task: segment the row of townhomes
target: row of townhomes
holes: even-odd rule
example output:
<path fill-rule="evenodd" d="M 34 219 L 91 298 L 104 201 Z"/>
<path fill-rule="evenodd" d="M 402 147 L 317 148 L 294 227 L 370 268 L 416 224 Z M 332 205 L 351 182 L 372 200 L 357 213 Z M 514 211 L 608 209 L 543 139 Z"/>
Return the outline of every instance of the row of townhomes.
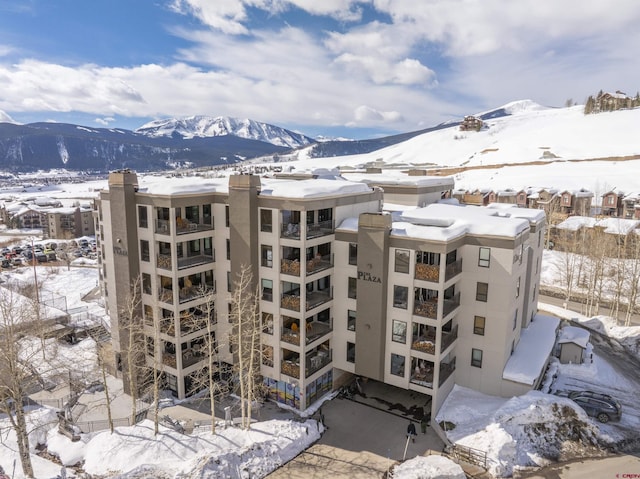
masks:
<path fill-rule="evenodd" d="M 146 319 L 168 319 L 170 326 L 161 329 L 160 340 L 147 354 L 161 354 L 162 361 L 148 359 L 149 364 L 161 364 L 165 385 L 180 399 L 193 393 L 193 375 L 206 364 L 202 343 L 207 331 L 186 327 L 187 318 L 203 313 L 203 303 L 212 299 L 201 291 L 215 292 L 215 338 L 220 342 L 219 360 L 232 364 L 234 357 L 226 339 L 233 329 L 229 319 L 229 293 L 233 279 L 248 264 L 260 294 L 262 358 L 261 373 L 271 399 L 304 410 L 325 394 L 358 376 L 424 394 L 435 414 L 455 383 L 495 395 L 512 396 L 538 386 L 554 344 L 557 323 L 535 314 L 545 227 L 545 211 L 498 204 L 485 207 L 460 205 L 449 197 L 454 186 L 452 178 L 413 176 L 395 179 L 379 174 L 293 179 L 262 178 L 254 175 L 231 175 L 228 179 L 178 178 L 139 183 L 136 173 L 127 170 L 110 173 L 108 188 L 100 193 L 96 220 L 102 268 L 102 286 L 112 324 L 113 349 L 118 363 L 126 346 L 126 333 L 119 329 L 119 314 L 130 295 L 131 282 L 139 277 L 142 285 L 142 313 Z"/>
<path fill-rule="evenodd" d="M 66 239 L 76 238 L 82 236 L 95 235 L 95 224 L 93 218 L 93 206 L 88 204 L 73 206 L 63 206 L 59 200 L 46 197 L 36 197 L 26 201 L 5 201 L 0 208 L 0 217 L 4 223 L 10 227 L 24 229 L 42 229 L 44 237 Z"/>

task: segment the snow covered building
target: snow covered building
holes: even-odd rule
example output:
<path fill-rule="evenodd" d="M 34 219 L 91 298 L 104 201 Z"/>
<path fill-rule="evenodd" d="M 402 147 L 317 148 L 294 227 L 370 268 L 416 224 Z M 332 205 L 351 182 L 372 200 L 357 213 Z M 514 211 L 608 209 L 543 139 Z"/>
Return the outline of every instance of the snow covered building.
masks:
<path fill-rule="evenodd" d="M 112 322 L 113 348 L 120 366 L 128 338 L 120 322 L 132 281 L 138 279 L 142 287 L 140 312 L 149 325 L 161 321 L 160 344 L 153 344 L 146 354 L 159 354 L 163 372 L 165 385 L 181 398 L 192 393 L 193 376 L 207 364 L 201 346 L 207 328 L 195 331 L 187 326 L 189 318 L 202 313 L 211 297 L 201 291 L 215 292 L 215 336 L 221 344 L 218 353 L 221 361 L 234 362 L 226 339 L 234 327 L 229 321 L 229 293 L 234 279 L 247 264 L 260 291 L 262 358 L 261 372 L 270 397 L 301 410 L 356 375 L 421 393 L 432 398 L 432 413 L 436 412 L 455 383 L 488 393 L 510 395 L 515 391 L 512 378 L 502 378 L 506 365 L 523 344 L 520 332 L 529 328 L 536 310 L 545 222 L 544 212 L 507 204 L 481 207 L 436 203 L 450 192 L 453 181 L 416 176 L 414 185 L 400 184 L 379 187 L 382 179 L 369 182 L 322 178 L 291 181 L 236 174 L 228 179 L 176 178 L 140 185 L 133 171 L 111 172 L 108 189 L 101 192 L 96 215 L 104 294 Z M 382 211 L 387 195 L 408 207 L 394 214 Z"/>

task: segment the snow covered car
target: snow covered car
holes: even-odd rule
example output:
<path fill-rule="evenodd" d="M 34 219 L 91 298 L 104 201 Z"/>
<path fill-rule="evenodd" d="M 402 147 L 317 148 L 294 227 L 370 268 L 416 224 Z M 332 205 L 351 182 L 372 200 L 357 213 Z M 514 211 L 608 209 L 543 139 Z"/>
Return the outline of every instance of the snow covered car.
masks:
<path fill-rule="evenodd" d="M 606 423 L 612 420 L 618 421 L 621 417 L 621 406 L 619 402 L 614 399 L 609 395 L 588 391 L 574 391 L 569 393 L 568 397 L 582 407 L 588 415 L 594 417 L 602 423 Z"/>

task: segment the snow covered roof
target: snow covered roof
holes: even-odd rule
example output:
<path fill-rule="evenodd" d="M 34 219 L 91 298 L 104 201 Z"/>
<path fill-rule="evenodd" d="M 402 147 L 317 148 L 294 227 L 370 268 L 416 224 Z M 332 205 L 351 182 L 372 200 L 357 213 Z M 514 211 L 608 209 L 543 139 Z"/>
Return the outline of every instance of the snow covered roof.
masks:
<path fill-rule="evenodd" d="M 579 327 L 571 326 L 566 326 L 561 329 L 558 339 L 558 344 L 569 343 L 574 343 L 585 349 L 586 349 L 590 337 L 590 333 L 585 329 Z"/>
<path fill-rule="evenodd" d="M 262 182 L 261 196 L 269 196 L 285 198 L 295 198 L 299 199 L 308 198 L 317 198 L 358 193 L 367 193 L 371 191 L 370 187 L 364 183 L 349 181 L 341 178 L 331 179 L 313 179 L 294 181 L 296 180 L 284 180 L 264 179 L 263 177 Z"/>
<path fill-rule="evenodd" d="M 533 385 L 543 371 L 556 340 L 556 330 L 559 324 L 559 318 L 536 314 L 529 327 L 521 331 L 520 340 L 504 368 L 503 373 L 503 379 L 529 385 Z"/>
<path fill-rule="evenodd" d="M 383 174 L 350 173 L 346 173 L 351 180 L 369 184 L 396 186 L 414 186 L 418 187 L 425 186 L 437 186 L 446 189 L 450 189 L 454 187 L 454 181 L 453 177 L 445 176 L 409 176 L 404 172 L 396 170 L 384 170 Z"/>
<path fill-rule="evenodd" d="M 592 228 L 596 224 L 597 220 L 591 217 L 577 216 L 572 216 L 568 218 L 555 226 L 558 229 L 570 231 L 576 231 L 583 227 Z"/>
<path fill-rule="evenodd" d="M 606 218 L 599 220 L 595 226 L 604 228 L 605 233 L 620 235 L 627 235 L 632 231 L 638 228 L 640 221 L 636 220 L 619 218 Z"/>
<path fill-rule="evenodd" d="M 171 177 L 143 177 L 139 179 L 139 192 L 166 196 L 190 194 L 217 193 L 215 192 L 228 193 L 228 178 L 215 178 L 215 179 L 199 177 L 185 177 L 181 178 Z"/>

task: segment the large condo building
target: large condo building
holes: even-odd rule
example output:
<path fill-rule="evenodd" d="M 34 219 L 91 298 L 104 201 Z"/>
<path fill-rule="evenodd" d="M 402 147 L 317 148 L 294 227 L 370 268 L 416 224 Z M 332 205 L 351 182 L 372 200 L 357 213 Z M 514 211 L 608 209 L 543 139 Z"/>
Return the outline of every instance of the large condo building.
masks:
<path fill-rule="evenodd" d="M 193 376 L 207 364 L 201 343 L 212 328 L 194 328 L 191 319 L 212 306 L 216 313 L 212 332 L 220 344 L 217 360 L 232 364 L 234 357 L 227 339 L 234 329 L 229 320 L 229 292 L 235 277 L 248 266 L 260 297 L 262 358 L 261 373 L 271 398 L 303 410 L 325 393 L 357 375 L 428 395 L 435 414 L 455 383 L 492 394 L 511 395 L 530 389 L 536 383 L 505 372 L 536 309 L 545 222 L 544 212 L 505 205 L 490 207 L 460 206 L 444 200 L 454 187 L 452 179 L 415 176 L 399 182 L 380 175 L 350 181 L 343 178 L 287 180 L 237 174 L 226 179 L 184 178 L 164 179 L 139 185 L 137 175 L 129 171 L 111 172 L 108 189 L 101 192 L 97 215 L 102 267 L 102 286 L 111 320 L 116 365 L 120 363 L 129 338 L 120 325 L 136 280 L 141 286 L 141 313 L 148 324 L 160 324 L 159 345 L 149 336 L 147 352 L 162 371 L 165 385 L 181 398 L 193 393 Z"/>

